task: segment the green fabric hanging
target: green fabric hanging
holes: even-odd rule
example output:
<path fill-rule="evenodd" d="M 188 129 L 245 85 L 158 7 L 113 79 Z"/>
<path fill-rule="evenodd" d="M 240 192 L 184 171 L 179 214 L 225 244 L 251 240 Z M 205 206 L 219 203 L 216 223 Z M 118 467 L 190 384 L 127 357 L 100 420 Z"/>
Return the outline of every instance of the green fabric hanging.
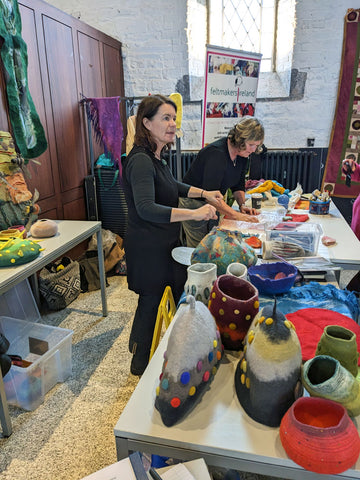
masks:
<path fill-rule="evenodd" d="M 35 158 L 41 155 L 47 149 L 47 142 L 43 128 L 36 110 L 28 88 L 27 67 L 28 67 L 27 46 L 21 36 L 21 19 L 18 4 L 16 0 L 0 0 L 0 35 L 4 40 L 1 50 L 1 56 L 5 70 L 5 78 L 7 95 L 9 107 L 9 114 L 15 140 L 22 156 L 26 159 Z"/>

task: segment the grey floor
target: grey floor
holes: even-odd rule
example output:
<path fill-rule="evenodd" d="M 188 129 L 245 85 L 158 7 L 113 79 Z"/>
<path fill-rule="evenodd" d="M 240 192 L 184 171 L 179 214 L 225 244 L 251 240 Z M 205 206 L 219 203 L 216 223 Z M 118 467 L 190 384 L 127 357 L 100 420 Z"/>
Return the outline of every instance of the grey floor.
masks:
<path fill-rule="evenodd" d="M 107 317 L 102 317 L 100 291 L 82 294 L 66 309 L 42 316 L 41 323 L 74 330 L 72 342 L 72 375 L 63 383 L 57 384 L 45 397 L 44 403 L 31 413 L 16 407 L 10 407 L 10 413 L 13 425 L 13 434 L 8 438 L 0 438 L 0 480 L 78 480 L 116 461 L 115 442 L 113 428 L 138 382 L 138 378 L 131 375 L 129 371 L 131 356 L 128 350 L 128 340 L 131 324 L 137 301 L 137 296 L 127 288 L 126 277 L 110 277 L 107 290 L 109 313 Z M 227 474 L 229 480 L 263 480 L 271 478 L 249 473 L 237 474 L 218 469 L 212 469 L 213 480 L 223 480 Z M 340 286 L 346 285 L 356 272 L 349 271 L 341 273 Z"/>

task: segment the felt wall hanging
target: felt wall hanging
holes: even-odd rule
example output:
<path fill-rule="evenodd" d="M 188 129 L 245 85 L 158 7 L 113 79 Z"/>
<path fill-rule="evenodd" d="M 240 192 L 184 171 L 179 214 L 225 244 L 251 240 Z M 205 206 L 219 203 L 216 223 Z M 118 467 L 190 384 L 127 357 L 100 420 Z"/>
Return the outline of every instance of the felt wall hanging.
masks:
<path fill-rule="evenodd" d="M 27 46 L 21 36 L 21 31 L 22 27 L 18 4 L 16 0 L 0 0 L 0 36 L 3 40 L 1 51 L 1 56 L 6 73 L 5 77 L 7 97 L 9 108 L 9 115 L 16 143 L 22 156 L 26 159 L 38 157 L 47 149 L 47 143 L 44 131 L 28 88 L 28 82 L 27 71 L 28 65 Z"/>
<path fill-rule="evenodd" d="M 351 182 L 350 189 L 346 184 L 346 176 L 341 172 L 342 160 L 349 155 L 359 163 L 360 137 L 360 66 L 359 62 L 360 46 L 360 9 L 348 9 L 345 16 L 343 44 L 341 66 L 336 107 L 328 153 L 322 184 L 322 190 L 329 190 L 333 196 L 344 197 L 356 197 L 360 192 L 360 182 Z"/>
<path fill-rule="evenodd" d="M 164 359 L 159 385 L 156 391 L 155 407 L 160 413 L 163 423 L 169 427 L 181 420 L 189 413 L 202 398 L 208 388 L 210 383 L 217 371 L 223 352 L 220 335 L 213 318 L 206 306 L 201 302 L 195 300 L 190 294 L 186 299 L 188 305 L 181 307 L 169 337 Z"/>

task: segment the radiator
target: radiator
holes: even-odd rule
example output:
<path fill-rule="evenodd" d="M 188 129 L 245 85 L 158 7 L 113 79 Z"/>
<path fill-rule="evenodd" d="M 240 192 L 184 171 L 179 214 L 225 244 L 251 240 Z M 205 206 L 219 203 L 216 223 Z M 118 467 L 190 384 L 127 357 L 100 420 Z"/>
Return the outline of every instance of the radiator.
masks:
<path fill-rule="evenodd" d="M 294 190 L 298 182 L 301 184 L 304 192 L 308 193 L 320 187 L 322 171 L 321 156 L 310 150 L 303 151 L 295 150 L 268 150 L 265 154 L 253 156 L 251 162 L 250 171 L 257 171 L 257 176 L 251 179 L 256 179 L 275 180 L 289 190 Z M 181 180 L 196 157 L 197 151 L 182 151 L 180 159 L 180 169 L 182 176 Z M 173 174 L 177 179 L 176 151 L 171 151 L 168 157 L 169 164 Z"/>

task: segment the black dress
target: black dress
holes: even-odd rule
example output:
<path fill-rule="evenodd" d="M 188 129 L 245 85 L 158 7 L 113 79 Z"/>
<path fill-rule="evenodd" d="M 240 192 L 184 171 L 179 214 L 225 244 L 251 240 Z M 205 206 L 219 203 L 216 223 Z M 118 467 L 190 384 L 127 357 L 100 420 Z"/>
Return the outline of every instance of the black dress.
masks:
<path fill-rule="evenodd" d="M 173 260 L 171 254 L 172 249 L 179 245 L 180 222 L 170 223 L 171 210 L 178 207 L 178 196 L 186 196 L 190 186 L 175 180 L 168 166 L 165 161 L 157 159 L 152 152 L 142 147 L 134 147 L 129 154 L 123 161 L 123 176 L 124 190 L 128 208 L 128 223 L 124 243 L 127 265 L 127 273 L 128 285 L 130 289 L 141 295 L 161 295 L 167 285 L 171 286 L 175 299 L 178 299 L 182 292 L 186 278 L 186 269 Z"/>

